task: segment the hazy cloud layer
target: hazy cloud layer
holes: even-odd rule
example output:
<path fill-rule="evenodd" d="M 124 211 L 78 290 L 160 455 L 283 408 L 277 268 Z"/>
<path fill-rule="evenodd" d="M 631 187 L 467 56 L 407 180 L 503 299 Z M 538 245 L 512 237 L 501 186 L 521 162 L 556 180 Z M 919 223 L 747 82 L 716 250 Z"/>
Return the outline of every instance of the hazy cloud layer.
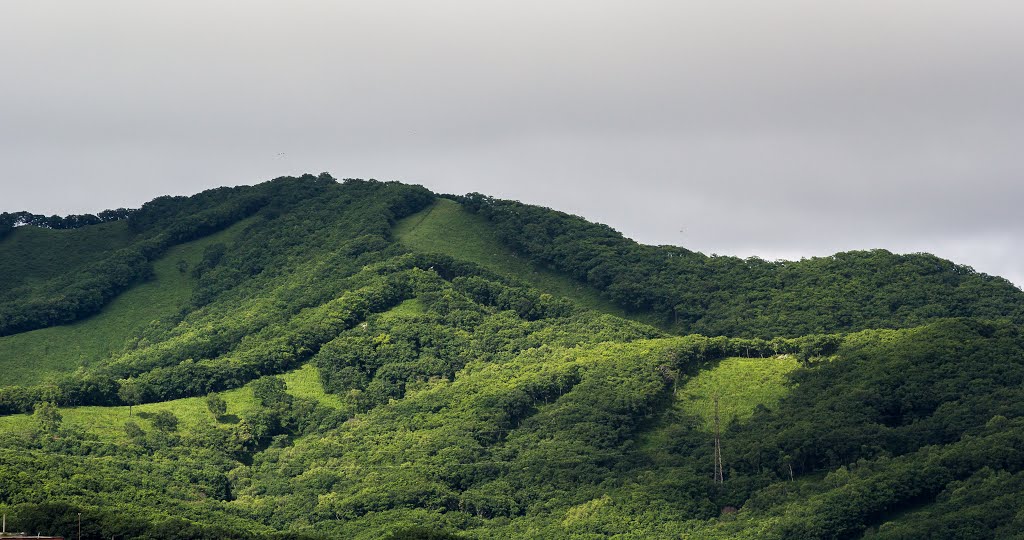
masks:
<path fill-rule="evenodd" d="M 821 1 L 335 2 L 47 2 L 5 1 L 0 19 L 0 209 L 66 214 L 141 203 L 156 196 L 307 172 L 416 182 L 442 192 L 477 191 L 554 207 L 604 222 L 645 243 L 679 244 L 706 252 L 793 258 L 877 246 L 900 252 L 929 251 L 1024 284 L 1024 220 L 1018 207 L 1024 200 L 1024 31 L 1024 4 L 1014 1 Z"/>

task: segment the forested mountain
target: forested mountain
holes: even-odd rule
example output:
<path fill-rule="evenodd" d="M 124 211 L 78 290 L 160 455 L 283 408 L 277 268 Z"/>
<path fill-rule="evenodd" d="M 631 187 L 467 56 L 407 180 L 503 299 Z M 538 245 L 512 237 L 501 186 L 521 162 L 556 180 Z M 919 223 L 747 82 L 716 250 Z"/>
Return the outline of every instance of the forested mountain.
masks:
<path fill-rule="evenodd" d="M 487 217 L 505 243 L 534 262 L 554 268 L 603 291 L 612 300 L 635 311 L 653 311 L 676 331 L 712 335 L 773 336 L 913 326 L 940 317 L 981 317 L 1024 322 L 1021 291 L 1002 278 L 988 276 L 928 254 L 896 255 L 884 250 L 849 252 L 792 262 L 769 262 L 756 258 L 708 256 L 673 246 L 644 246 L 625 238 L 609 227 L 549 209 L 515 202 L 495 199 L 476 193 L 457 198 L 469 210 Z"/>
<path fill-rule="evenodd" d="M 599 224 L 552 210 L 478 195 L 441 196 L 418 186 L 364 180 L 337 181 L 323 173 L 152 201 L 137 209 L 61 218 L 8 209 L 0 218 L 0 504 L 10 529 L 75 536 L 80 511 L 83 538 L 788 538 L 1010 538 L 1024 535 L 1024 294 L 1010 283 L 926 254 L 900 255 L 871 250 L 787 263 L 708 256 L 677 247 L 640 245 Z"/>

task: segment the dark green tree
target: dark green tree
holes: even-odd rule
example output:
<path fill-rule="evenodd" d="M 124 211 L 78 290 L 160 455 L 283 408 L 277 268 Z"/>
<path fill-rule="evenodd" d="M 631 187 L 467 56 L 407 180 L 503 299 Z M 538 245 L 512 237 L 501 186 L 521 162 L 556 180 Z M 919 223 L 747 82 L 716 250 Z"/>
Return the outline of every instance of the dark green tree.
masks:
<path fill-rule="evenodd" d="M 179 419 L 175 414 L 168 410 L 160 410 L 154 414 L 152 421 L 154 427 L 159 430 L 165 432 L 175 431 L 178 427 Z"/>
<path fill-rule="evenodd" d="M 123 402 L 129 405 L 129 417 L 132 417 L 132 407 L 141 403 L 144 396 L 144 388 L 138 380 L 134 379 L 121 380 L 119 385 L 118 396 Z"/>
<path fill-rule="evenodd" d="M 63 418 L 57 406 L 50 402 L 42 402 L 37 405 L 33 414 L 33 418 L 36 424 L 37 428 L 41 433 L 52 434 L 57 432 L 61 425 Z"/>
<path fill-rule="evenodd" d="M 219 394 L 213 393 L 207 394 L 207 396 L 205 401 L 208 409 L 215 419 L 218 419 L 225 415 L 227 411 L 227 405 L 225 400 Z"/>
<path fill-rule="evenodd" d="M 278 377 L 266 377 L 255 381 L 252 385 L 253 396 L 262 407 L 270 409 L 278 409 L 288 405 L 291 401 L 291 396 L 287 394 L 285 382 Z"/>
<path fill-rule="evenodd" d="M 145 431 L 136 423 L 132 421 L 127 421 L 124 426 L 124 430 L 127 437 L 133 441 L 137 442 L 143 440 L 145 436 Z"/>

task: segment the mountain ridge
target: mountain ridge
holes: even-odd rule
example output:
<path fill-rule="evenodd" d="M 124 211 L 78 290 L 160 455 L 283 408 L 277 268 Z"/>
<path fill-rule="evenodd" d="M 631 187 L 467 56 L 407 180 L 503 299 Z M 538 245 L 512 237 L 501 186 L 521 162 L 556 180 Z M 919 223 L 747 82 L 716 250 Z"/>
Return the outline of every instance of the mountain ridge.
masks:
<path fill-rule="evenodd" d="M 1024 533 L 1024 496 L 1024 334 L 1021 327 L 1024 294 L 1008 283 L 931 256 L 864 252 L 784 264 L 700 255 L 682 248 L 642 246 L 608 227 L 541 207 L 483 197 L 438 195 L 418 186 L 366 180 L 336 181 L 324 173 L 153 201 L 115 223 L 60 231 L 70 240 L 107 226 L 125 229 L 106 251 L 91 238 L 88 256 L 48 274 L 11 266 L 24 280 L 0 284 L 1 367 L 14 365 L 32 375 L 18 383 L 0 382 L 0 507 L 19 528 L 70 534 L 74 514 L 84 513 L 84 537 L 197 538 L 379 538 L 638 537 L 753 538 L 940 537 L 951 529 L 968 538 L 1000 538 Z M 47 249 L 44 233 L 36 241 L 16 231 L 0 241 L 0 255 L 28 252 Z M 125 340 L 83 359 L 73 340 L 107 335 Z M 157 317 L 135 330 L 118 321 L 146 313 Z M 168 298 L 160 309 L 148 311 L 130 298 Z M 67 346 L 26 353 L 29 338 Z M 722 482 L 713 473 L 715 439 L 721 444 Z M 726 416 L 717 431 L 712 410 L 720 400 Z M 121 277 L 104 275 L 109 266 L 124 267 Z"/>
<path fill-rule="evenodd" d="M 539 268 L 549 268 L 594 288 L 620 307 L 635 312 L 649 311 L 678 332 L 696 332 L 712 335 L 791 335 L 913 325 L 931 318 L 977 316 L 1024 321 L 1024 311 L 1020 307 L 1024 293 L 1002 277 L 988 275 L 926 253 L 898 255 L 881 249 L 851 251 L 793 261 L 768 262 L 754 257 L 708 256 L 676 246 L 648 246 L 628 239 L 610 227 L 544 207 L 491 198 L 477 193 L 462 196 L 429 194 L 430 199 L 451 200 L 491 223 L 500 242 Z M 137 211 L 119 209 L 118 219 L 126 219 L 136 233 L 161 227 L 159 213 L 175 213 L 174 204 L 200 205 L 230 194 L 242 200 L 220 213 L 225 217 L 212 217 L 210 210 L 157 239 L 140 241 L 144 261 L 128 264 L 138 266 L 184 239 L 199 238 L 261 208 L 274 194 L 273 186 L 289 180 L 285 177 L 262 185 L 212 189 L 191 197 L 158 197 Z M 785 288 L 829 288 L 841 306 L 801 305 L 800 311 L 843 311 L 848 320 L 804 321 L 795 333 L 793 320 L 787 330 L 766 322 L 739 324 L 724 319 L 764 319 L 767 311 L 782 312 L 808 291 L 785 292 Z M 31 311 L 31 306 L 6 306 L 0 300 L 0 334 L 40 325 L 39 321 L 19 325 L 6 311 Z M 142 276 L 137 270 L 100 293 L 104 302 Z M 905 297 L 909 281 L 929 278 L 933 283 L 916 297 Z M 734 292 L 735 299 L 727 296 L 737 280 L 758 281 Z M 92 221 L 69 215 L 66 221 L 78 223 L 74 228 L 88 227 Z M 334 182 L 330 175 L 305 176 L 306 182 Z M 853 282 L 870 272 L 887 273 L 867 283 Z M 860 314 L 855 304 L 877 304 Z M 857 294 L 856 302 L 842 302 L 842 295 Z M 818 274 L 809 277 L 801 270 L 810 267 Z M 44 226 L 60 217 L 39 220 Z M 71 314 L 60 321 L 69 323 L 77 315 Z M 95 312 L 96 307 L 81 311 L 84 316 Z"/>

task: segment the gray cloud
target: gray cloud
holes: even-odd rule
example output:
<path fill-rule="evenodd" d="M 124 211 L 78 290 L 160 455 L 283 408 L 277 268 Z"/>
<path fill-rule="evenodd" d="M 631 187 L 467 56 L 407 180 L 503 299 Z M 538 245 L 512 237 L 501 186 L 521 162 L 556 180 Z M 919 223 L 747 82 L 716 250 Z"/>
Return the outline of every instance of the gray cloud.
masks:
<path fill-rule="evenodd" d="M 902 252 L 929 251 L 1024 285 L 1024 224 L 1016 207 L 1024 198 L 1020 144 L 1024 139 L 1024 34 L 1024 5 L 1008 1 L 811 1 L 365 2 L 180 2 L 163 4 L 107 1 L 86 2 L 7 2 L 0 24 L 0 208 L 65 213 L 139 204 L 153 197 L 325 169 L 340 177 L 371 177 L 417 182 L 445 192 L 478 191 L 558 208 L 604 222 L 645 243 L 679 244 L 706 252 L 791 258 L 876 247 Z"/>

